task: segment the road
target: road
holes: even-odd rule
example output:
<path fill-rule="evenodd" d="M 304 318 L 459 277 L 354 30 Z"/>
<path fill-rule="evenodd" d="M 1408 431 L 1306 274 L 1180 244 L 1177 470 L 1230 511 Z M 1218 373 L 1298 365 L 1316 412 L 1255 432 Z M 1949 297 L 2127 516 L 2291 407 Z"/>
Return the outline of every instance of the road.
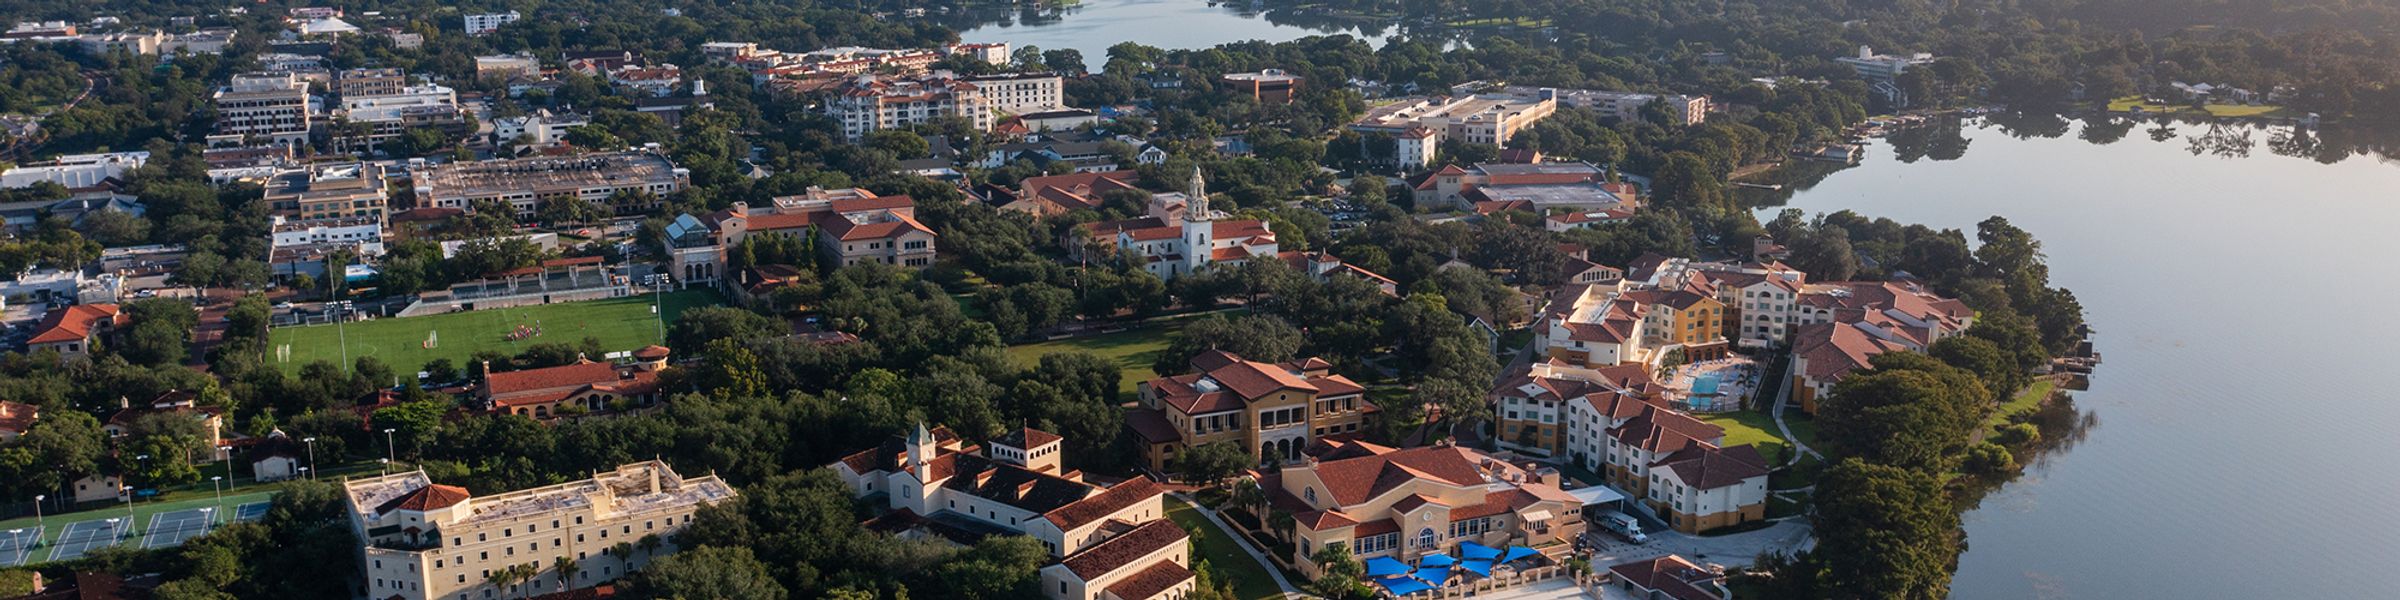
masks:
<path fill-rule="evenodd" d="M 1697 563 L 1716 563 L 1731 566 L 1748 566 L 1762 552 L 1794 552 L 1809 547 L 1813 542 L 1805 521 L 1798 519 L 1786 519 L 1764 529 L 1728 535 L 1703 537 L 1666 530 L 1651 531 L 1649 543 L 1636 545 L 1603 534 L 1594 537 L 1604 540 L 1594 550 L 1592 563 L 1595 569 L 1672 554 L 1680 555 Z"/>

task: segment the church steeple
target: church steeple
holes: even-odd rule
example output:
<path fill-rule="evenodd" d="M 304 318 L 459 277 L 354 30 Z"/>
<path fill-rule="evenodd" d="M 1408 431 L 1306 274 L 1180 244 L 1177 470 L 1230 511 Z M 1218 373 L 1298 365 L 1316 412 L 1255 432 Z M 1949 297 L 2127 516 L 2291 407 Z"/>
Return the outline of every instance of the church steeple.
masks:
<path fill-rule="evenodd" d="M 1184 192 L 1187 198 L 1187 221 L 1208 221 L 1212 219 L 1206 185 L 1200 168 L 1195 166 Z"/>

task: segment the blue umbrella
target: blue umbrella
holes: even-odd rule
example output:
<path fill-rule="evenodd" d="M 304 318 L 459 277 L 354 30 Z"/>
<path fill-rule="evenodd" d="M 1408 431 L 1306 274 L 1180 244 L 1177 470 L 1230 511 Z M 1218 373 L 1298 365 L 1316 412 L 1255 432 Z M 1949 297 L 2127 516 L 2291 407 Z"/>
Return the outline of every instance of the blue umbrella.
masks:
<path fill-rule="evenodd" d="M 1452 557 L 1445 554 L 1432 554 L 1420 558 L 1419 566 L 1424 567 L 1445 567 L 1453 564 L 1457 561 Z"/>
<path fill-rule="evenodd" d="M 1415 578 L 1423 580 L 1435 587 L 1439 587 L 1445 584 L 1451 575 L 1451 569 L 1447 567 L 1428 567 L 1418 569 L 1414 574 Z"/>
<path fill-rule="evenodd" d="M 1538 554 L 1538 552 L 1529 548 L 1521 546 L 1513 546 L 1508 549 L 1502 562 L 1511 562 Z"/>
<path fill-rule="evenodd" d="M 1489 561 L 1500 556 L 1501 552 L 1497 549 L 1470 541 L 1460 543 L 1460 550 L 1463 557 L 1470 560 L 1482 560 Z"/>
<path fill-rule="evenodd" d="M 1492 562 L 1485 560 L 1471 560 L 1460 562 L 1459 568 L 1487 578 L 1491 575 Z"/>
<path fill-rule="evenodd" d="M 1367 560 L 1364 564 L 1366 570 L 1365 575 L 1372 577 L 1381 577 L 1397 575 L 1405 575 L 1411 571 L 1410 567 L 1404 562 L 1388 557 L 1375 557 Z"/>
<path fill-rule="evenodd" d="M 1434 586 L 1414 578 L 1405 576 L 1398 576 L 1373 580 L 1376 584 L 1382 587 L 1395 596 L 1404 596 L 1414 593 L 1432 589 Z"/>

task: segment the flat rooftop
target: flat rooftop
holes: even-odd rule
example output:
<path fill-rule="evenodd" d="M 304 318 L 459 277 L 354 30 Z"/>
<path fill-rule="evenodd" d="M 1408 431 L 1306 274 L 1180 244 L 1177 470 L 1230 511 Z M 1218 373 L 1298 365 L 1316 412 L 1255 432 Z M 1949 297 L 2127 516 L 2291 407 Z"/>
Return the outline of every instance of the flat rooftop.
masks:
<path fill-rule="evenodd" d="M 438 165 L 418 175 L 418 188 L 431 188 L 433 197 L 476 196 L 504 192 L 543 192 L 673 181 L 677 179 L 674 165 L 664 157 L 644 152 L 621 152 L 567 157 L 492 160 Z"/>

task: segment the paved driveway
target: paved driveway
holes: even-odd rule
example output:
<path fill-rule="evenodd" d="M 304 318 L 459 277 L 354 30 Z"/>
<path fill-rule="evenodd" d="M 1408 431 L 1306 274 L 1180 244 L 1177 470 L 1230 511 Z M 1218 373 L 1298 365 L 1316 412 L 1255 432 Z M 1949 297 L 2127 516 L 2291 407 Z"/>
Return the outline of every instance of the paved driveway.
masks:
<path fill-rule="evenodd" d="M 1536 583 L 1483 593 L 1475 597 L 1483 600 L 1562 600 L 1588 598 L 1575 585 L 1571 578 L 1559 577 Z"/>
<path fill-rule="evenodd" d="M 1807 525 L 1802 520 L 1790 519 L 1764 529 L 1723 536 L 1707 537 L 1689 535 L 1671 531 L 1651 532 L 1651 542 L 1636 546 L 1602 534 L 1603 544 L 1595 549 L 1592 563 L 1595 569 L 1672 554 L 1680 555 L 1696 563 L 1715 563 L 1731 566 L 1749 566 L 1762 551 L 1791 552 L 1806 548 L 1812 543 Z"/>

